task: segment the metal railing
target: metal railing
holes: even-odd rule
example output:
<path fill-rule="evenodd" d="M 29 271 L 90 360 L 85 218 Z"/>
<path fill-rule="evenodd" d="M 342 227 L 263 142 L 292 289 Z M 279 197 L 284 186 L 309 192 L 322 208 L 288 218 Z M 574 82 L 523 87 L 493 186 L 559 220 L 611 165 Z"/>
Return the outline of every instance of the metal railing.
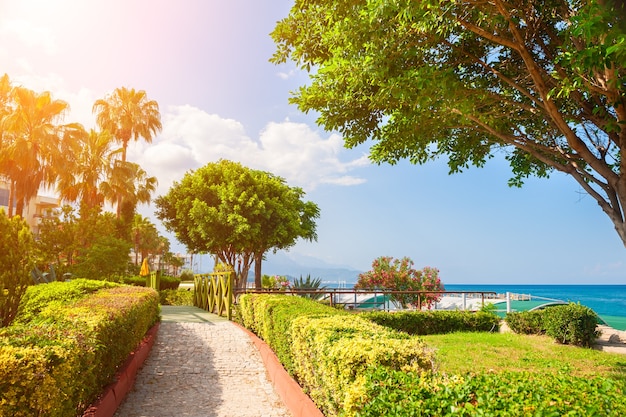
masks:
<path fill-rule="evenodd" d="M 336 289 L 279 289 L 260 289 L 246 288 L 235 290 L 235 297 L 245 293 L 279 294 L 297 295 L 304 296 L 308 295 L 317 299 L 328 301 L 331 306 L 342 306 L 348 309 L 379 309 L 387 311 L 391 309 L 394 297 L 394 295 L 416 295 L 417 299 L 416 308 L 421 309 L 426 299 L 430 298 L 434 295 L 459 295 L 463 304 L 463 310 L 465 310 L 466 302 L 467 298 L 480 298 L 483 307 L 486 299 L 492 299 L 496 297 L 498 293 L 491 291 L 401 291 L 379 290 L 358 290 Z M 364 300 L 359 300 L 359 297 L 369 297 Z"/>

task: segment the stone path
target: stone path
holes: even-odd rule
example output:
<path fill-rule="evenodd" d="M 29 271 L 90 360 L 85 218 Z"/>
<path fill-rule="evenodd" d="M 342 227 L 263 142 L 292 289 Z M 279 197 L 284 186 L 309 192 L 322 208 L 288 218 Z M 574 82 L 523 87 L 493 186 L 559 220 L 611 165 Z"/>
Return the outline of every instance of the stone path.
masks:
<path fill-rule="evenodd" d="M 138 374 L 134 387 L 116 412 L 115 417 L 232 417 L 236 416 L 251 417 L 291 417 L 290 413 L 278 396 L 269 380 L 259 352 L 246 334 L 234 324 L 222 318 L 193 307 L 162 306 L 162 319 L 154 346 L 143 367 Z"/>

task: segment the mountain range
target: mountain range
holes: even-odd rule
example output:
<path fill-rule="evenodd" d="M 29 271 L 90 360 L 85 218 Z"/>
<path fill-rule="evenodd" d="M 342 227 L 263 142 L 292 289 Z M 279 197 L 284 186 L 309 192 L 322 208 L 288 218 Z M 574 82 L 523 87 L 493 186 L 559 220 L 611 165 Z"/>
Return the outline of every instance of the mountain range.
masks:
<path fill-rule="evenodd" d="M 281 251 L 274 254 L 268 254 L 262 265 L 262 273 L 266 275 L 280 275 L 287 276 L 292 279 L 301 277 L 306 278 L 308 274 L 313 278 L 321 278 L 324 285 L 328 285 L 344 283 L 350 285 L 354 284 L 358 279 L 358 275 L 364 271 L 359 271 L 347 266 L 333 265 L 317 258 L 294 253 Z"/>

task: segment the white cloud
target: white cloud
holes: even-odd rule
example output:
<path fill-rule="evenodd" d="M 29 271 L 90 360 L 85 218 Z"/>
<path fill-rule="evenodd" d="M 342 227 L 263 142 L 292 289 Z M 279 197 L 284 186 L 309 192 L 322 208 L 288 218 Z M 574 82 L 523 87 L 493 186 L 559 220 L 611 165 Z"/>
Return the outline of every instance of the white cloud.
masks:
<path fill-rule="evenodd" d="M 2 34 L 4 38 L 14 37 L 26 46 L 30 48 L 36 48 L 40 47 L 47 55 L 54 55 L 58 50 L 56 40 L 52 33 L 46 28 L 33 25 L 32 22 L 21 19 L 15 19 L 13 20 L 7 20 L 1 23 L 0 24 L 0 34 Z"/>
<path fill-rule="evenodd" d="M 295 75 L 295 71 L 293 69 L 286 72 L 279 72 L 277 73 L 278 77 L 284 80 L 286 80 L 293 77 Z"/>
<path fill-rule="evenodd" d="M 286 121 L 281 123 L 269 123 L 261 133 L 258 141 L 249 137 L 241 123 L 232 119 L 226 119 L 191 106 L 171 106 L 163 116 L 163 130 L 152 144 L 134 143 L 129 147 L 128 159 L 140 164 L 148 173 L 159 178 L 158 195 L 165 194 L 173 182 L 181 179 L 187 171 L 221 159 L 235 160 L 251 168 L 264 170 L 283 177 L 289 185 L 301 187 L 309 191 L 322 184 L 349 186 L 364 183 L 364 179 L 347 173 L 370 163 L 362 154 L 345 162 L 341 158 L 350 158 L 339 135 L 331 134 L 325 138 L 305 124 Z"/>

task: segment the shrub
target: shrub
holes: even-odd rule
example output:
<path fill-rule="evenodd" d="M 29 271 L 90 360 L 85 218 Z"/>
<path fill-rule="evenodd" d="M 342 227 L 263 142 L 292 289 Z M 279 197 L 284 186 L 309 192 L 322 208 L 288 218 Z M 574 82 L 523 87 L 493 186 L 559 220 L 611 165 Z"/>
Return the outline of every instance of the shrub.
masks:
<path fill-rule="evenodd" d="M 482 311 L 475 312 L 465 311 L 404 311 L 391 313 L 378 311 L 372 312 L 359 313 L 359 315 L 380 325 L 415 335 L 443 334 L 460 331 L 493 331 L 498 329 L 500 319 L 496 314 Z"/>
<path fill-rule="evenodd" d="M 65 293 L 56 289 L 38 298 L 35 291 L 24 311 L 39 311 L 37 315 L 28 314 L 11 326 L 0 330 L 0 416 L 23 416 L 44 415 L 52 417 L 74 416 L 80 414 L 112 379 L 118 366 L 125 360 L 158 318 L 158 299 L 155 290 L 120 285 L 85 294 L 81 298 L 75 294 L 65 298 Z M 42 291 L 55 283 L 32 288 Z M 91 288 L 92 283 L 81 280 L 84 288 Z M 58 283 L 72 289 L 72 283 Z M 50 302 L 48 306 L 42 307 L 44 298 Z M 97 280 L 94 285 L 108 284 Z"/>
<path fill-rule="evenodd" d="M 510 329 L 515 333 L 524 334 L 544 334 L 545 332 L 543 321 L 543 310 L 534 310 L 536 311 L 512 312 L 507 314 L 505 320 Z"/>
<path fill-rule="evenodd" d="M 188 306 L 193 306 L 193 299 L 194 295 L 192 290 L 187 289 L 179 289 L 175 290 L 165 290 L 159 291 L 159 296 L 160 304 L 165 305 Z"/>
<path fill-rule="evenodd" d="M 181 278 L 179 277 L 175 277 L 168 275 L 161 275 L 160 277 L 160 281 L 159 288 L 161 291 L 166 290 L 177 290 L 181 282 Z"/>
<path fill-rule="evenodd" d="M 101 281 L 82 279 L 76 279 L 68 282 L 54 282 L 44 285 L 30 286 L 26 292 L 20 304 L 16 321 L 20 323 L 27 323 L 39 317 L 45 309 L 53 309 L 65 306 L 100 290 L 119 286 L 119 284 L 106 281 Z"/>
<path fill-rule="evenodd" d="M 301 275 L 299 279 L 294 279 L 292 285 L 292 289 L 299 290 L 314 290 L 319 291 L 327 289 L 325 286 L 321 286 L 322 280 L 321 278 L 312 278 L 308 274 L 305 280 Z M 303 293 L 298 295 L 302 297 L 311 299 L 318 300 L 325 295 L 322 293 Z"/>
<path fill-rule="evenodd" d="M 12 322 L 17 313 L 20 301 L 30 282 L 30 272 L 34 266 L 32 252 L 34 248 L 34 243 L 31 232 L 26 222 L 18 216 L 9 219 L 5 214 L 4 209 L 0 209 L 0 323 L 0 327 L 7 326 Z"/>
<path fill-rule="evenodd" d="M 185 270 L 181 272 L 180 277 L 179 277 L 181 281 L 189 281 L 193 282 L 194 280 L 194 275 L 193 271 L 189 270 Z"/>
<path fill-rule="evenodd" d="M 416 291 L 443 291 L 444 287 L 438 275 L 439 271 L 434 268 L 426 267 L 422 270 L 415 270 L 413 261 L 406 256 L 400 260 L 389 257 L 380 257 L 373 261 L 371 270 L 360 274 L 354 289 L 371 290 Z M 420 307 L 425 306 L 429 307 L 440 299 L 441 295 L 436 293 L 406 294 L 391 294 L 392 299 L 397 302 L 404 308 L 409 305 Z"/>
<path fill-rule="evenodd" d="M 552 306 L 541 310 L 511 313 L 507 314 L 506 321 L 509 326 L 514 332 L 528 334 L 545 334 L 553 338 L 558 342 L 564 344 L 570 344 L 578 346 L 591 347 L 599 334 L 597 330 L 598 316 L 590 308 L 574 303 L 563 305 Z"/>
<path fill-rule="evenodd" d="M 335 309 L 301 297 L 260 294 L 247 294 L 240 297 L 238 307 L 238 316 L 244 325 L 252 330 L 268 343 L 286 368 L 301 384 L 325 415 L 332 416 L 340 414 L 342 410 L 354 408 L 363 394 L 364 373 L 371 367 L 381 366 L 399 370 L 432 370 L 432 355 L 419 339 L 375 324 L 356 315 Z"/>
<path fill-rule="evenodd" d="M 626 414 L 625 382 L 608 380 L 600 376 L 593 378 L 574 377 L 564 374 L 553 374 L 539 375 L 521 372 L 512 372 L 451 376 L 400 372 L 380 367 L 367 371 L 363 400 L 357 412 L 346 412 L 346 416 L 359 416 L 364 417 L 388 415 L 400 417 L 427 416 L 560 416 L 619 416 Z"/>
<path fill-rule="evenodd" d="M 564 344 L 570 344 L 578 346 L 591 347 L 599 335 L 597 330 L 598 316 L 590 308 L 574 303 L 569 303 L 568 305 L 556 306 L 545 309 L 543 321 L 546 335 L 553 337 L 558 342 Z"/>

